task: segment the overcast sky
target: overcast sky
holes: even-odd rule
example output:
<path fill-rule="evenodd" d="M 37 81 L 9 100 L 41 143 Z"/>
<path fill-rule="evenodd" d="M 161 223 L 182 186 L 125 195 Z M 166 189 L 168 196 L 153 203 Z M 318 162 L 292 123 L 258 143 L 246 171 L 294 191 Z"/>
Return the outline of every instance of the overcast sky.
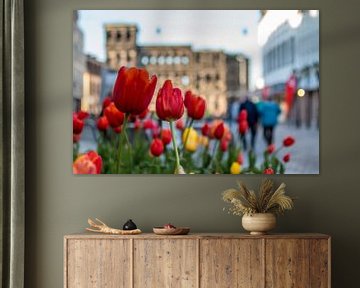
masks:
<path fill-rule="evenodd" d="M 250 58 L 250 84 L 253 89 L 256 79 L 261 76 L 261 51 L 257 41 L 257 28 L 260 15 L 259 10 L 147 10 L 82 10 L 79 14 L 79 26 L 83 30 L 85 39 L 84 48 L 86 53 L 96 56 L 103 61 L 105 60 L 105 43 L 104 24 L 117 23 L 126 23 L 137 24 L 139 29 L 137 41 L 138 45 L 161 44 L 190 44 L 195 49 L 222 49 L 228 52 L 243 53 Z"/>

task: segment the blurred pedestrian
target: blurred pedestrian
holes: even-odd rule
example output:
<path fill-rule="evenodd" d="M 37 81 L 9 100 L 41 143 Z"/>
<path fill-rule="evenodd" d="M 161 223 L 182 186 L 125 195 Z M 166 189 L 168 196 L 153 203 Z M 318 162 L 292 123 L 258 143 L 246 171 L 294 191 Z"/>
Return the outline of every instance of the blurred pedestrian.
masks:
<path fill-rule="evenodd" d="M 239 117 L 241 112 L 241 111 L 245 110 L 247 113 L 247 117 L 248 127 L 250 131 L 251 137 L 250 141 L 251 149 L 254 150 L 258 124 L 259 114 L 258 110 L 255 104 L 251 101 L 250 101 L 249 97 L 246 97 L 244 101 L 240 104 L 239 111 Z M 243 145 L 244 150 L 247 150 L 247 143 L 246 134 L 244 133 L 245 134 L 240 133 L 240 135 Z"/>
<path fill-rule="evenodd" d="M 275 102 L 272 98 L 268 98 L 268 99 L 259 105 L 259 113 L 261 118 L 261 122 L 263 127 L 263 134 L 266 142 L 268 146 L 272 144 L 273 140 L 274 130 L 278 122 L 278 117 L 281 112 L 281 110 L 279 104 Z"/>

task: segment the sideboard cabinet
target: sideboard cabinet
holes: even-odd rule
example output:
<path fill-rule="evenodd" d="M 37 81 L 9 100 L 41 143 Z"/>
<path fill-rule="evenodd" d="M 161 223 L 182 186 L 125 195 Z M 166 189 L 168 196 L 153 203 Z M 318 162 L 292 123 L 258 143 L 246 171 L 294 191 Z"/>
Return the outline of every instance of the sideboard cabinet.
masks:
<path fill-rule="evenodd" d="M 297 234 L 252 236 L 245 234 L 192 234 L 184 236 L 160 236 L 152 234 L 144 234 L 133 236 L 120 236 L 91 234 L 65 235 L 64 244 L 64 288 L 170 288 L 174 287 L 185 288 L 289 288 L 327 288 L 331 286 L 330 267 L 330 237 L 322 234 Z"/>

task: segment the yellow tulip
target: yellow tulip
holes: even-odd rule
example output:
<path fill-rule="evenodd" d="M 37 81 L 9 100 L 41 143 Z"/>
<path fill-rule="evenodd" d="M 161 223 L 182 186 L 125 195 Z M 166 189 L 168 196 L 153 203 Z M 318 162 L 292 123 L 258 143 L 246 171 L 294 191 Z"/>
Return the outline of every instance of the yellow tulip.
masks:
<path fill-rule="evenodd" d="M 242 166 L 241 168 L 241 165 L 237 162 L 233 162 L 230 168 L 231 175 L 232 174 L 240 174 Z"/>
<path fill-rule="evenodd" d="M 199 138 L 198 134 L 195 129 L 191 128 L 186 128 L 182 136 L 182 141 L 185 146 L 185 149 L 190 152 L 195 152 L 198 147 L 199 142 Z M 185 143 L 186 140 L 186 145 Z"/>
<path fill-rule="evenodd" d="M 200 136 L 199 139 L 199 144 L 205 147 L 207 147 L 209 143 L 209 138 L 205 136 Z"/>

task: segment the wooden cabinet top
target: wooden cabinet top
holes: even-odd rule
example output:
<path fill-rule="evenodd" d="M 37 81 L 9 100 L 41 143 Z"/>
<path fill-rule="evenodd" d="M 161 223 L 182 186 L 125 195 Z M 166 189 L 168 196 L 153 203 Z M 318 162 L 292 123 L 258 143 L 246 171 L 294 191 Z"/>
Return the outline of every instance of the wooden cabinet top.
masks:
<path fill-rule="evenodd" d="M 251 235 L 243 233 L 191 233 L 187 235 L 157 235 L 153 233 L 144 233 L 137 235 L 113 235 L 92 233 L 88 233 L 84 232 L 86 233 L 71 234 L 63 236 L 66 239 L 164 239 L 164 238 L 168 239 L 172 238 L 177 239 L 209 239 L 213 238 L 220 239 L 328 239 L 331 237 L 328 235 L 317 233 L 298 233 L 278 234 L 256 235 Z"/>

